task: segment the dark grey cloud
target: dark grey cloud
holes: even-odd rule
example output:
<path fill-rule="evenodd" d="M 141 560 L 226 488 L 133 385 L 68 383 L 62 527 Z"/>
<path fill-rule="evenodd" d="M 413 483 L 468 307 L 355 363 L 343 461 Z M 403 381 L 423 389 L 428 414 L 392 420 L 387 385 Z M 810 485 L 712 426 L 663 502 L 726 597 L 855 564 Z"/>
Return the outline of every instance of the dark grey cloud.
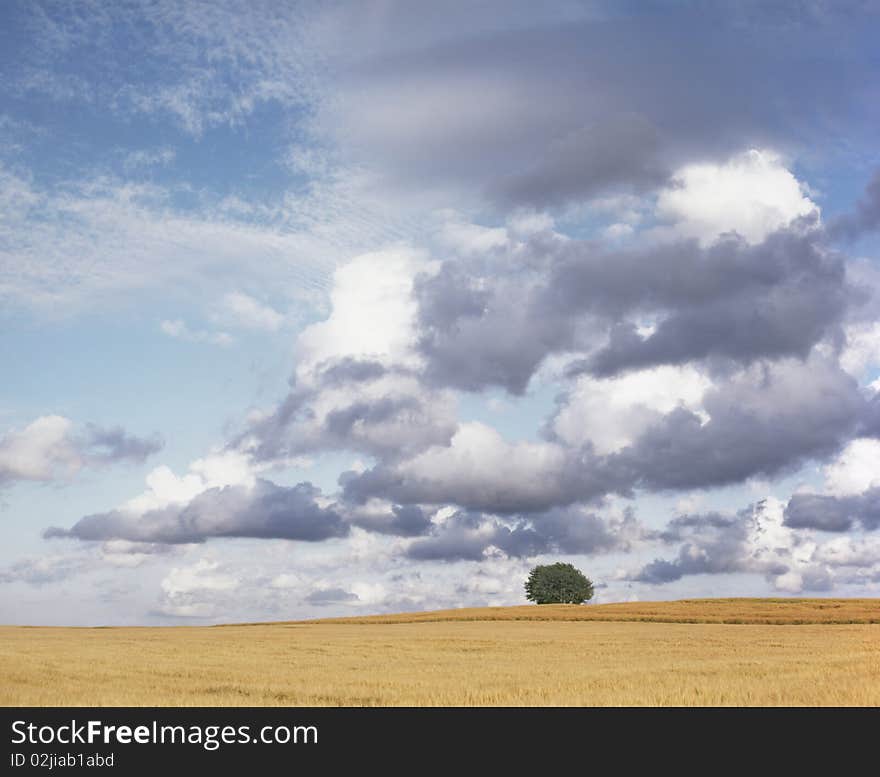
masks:
<path fill-rule="evenodd" d="M 94 424 L 88 424 L 82 439 L 82 445 L 92 459 L 107 462 L 126 460 L 141 462 L 150 456 L 160 451 L 164 446 L 163 440 L 157 435 L 147 438 L 135 436 L 128 433 L 120 426 L 104 427 Z"/>
<path fill-rule="evenodd" d="M 389 372 L 389 368 L 379 362 L 367 359 L 359 359 L 352 357 L 346 357 L 341 359 L 331 360 L 324 364 L 319 365 L 318 369 L 321 375 L 322 381 L 325 386 L 333 386 L 342 384 L 366 382 L 374 380 L 383 376 Z"/>
<path fill-rule="evenodd" d="M 622 520 L 613 522 L 590 512 L 575 508 L 557 508 L 529 518 L 531 525 L 536 534 L 541 537 L 546 546 L 543 552 L 556 552 L 566 554 L 593 554 L 615 550 L 628 550 L 631 542 L 644 535 L 644 531 L 638 523 L 632 510 L 625 511 Z"/>
<path fill-rule="evenodd" d="M 436 275 L 417 278 L 415 292 L 419 307 L 419 348 L 426 361 L 424 377 L 428 384 L 477 391 L 489 386 L 500 386 L 515 394 L 522 394 L 535 370 L 547 355 L 574 346 L 580 333 L 587 342 L 591 338 L 578 323 L 575 315 L 544 309 L 540 293 L 543 280 L 539 272 L 529 272 L 530 257 L 521 257 L 514 263 L 502 260 L 498 265 L 489 263 L 481 267 L 465 261 L 447 261 Z M 549 262 L 556 247 L 534 242 L 535 264 Z"/>
<path fill-rule="evenodd" d="M 550 354 L 578 350 L 594 351 L 574 369 L 607 377 L 625 370 L 711 359 L 746 364 L 762 359 L 794 355 L 804 358 L 818 341 L 839 336 L 839 326 L 847 312 L 865 301 L 866 291 L 847 282 L 844 258 L 822 246 L 823 233 L 810 218 L 790 228 L 778 230 L 756 246 L 732 235 L 704 249 L 692 240 L 612 252 L 588 241 L 536 238 L 517 253 L 515 261 L 488 261 L 482 265 L 450 259 L 437 275 L 420 278 L 416 285 L 420 328 L 419 347 L 426 360 L 425 377 L 428 383 L 472 390 L 498 385 L 513 393 L 522 393 L 543 359 Z M 637 333 L 633 321 L 657 319 L 656 330 L 646 338 Z"/>
<path fill-rule="evenodd" d="M 448 442 L 454 431 L 454 421 L 444 403 L 429 387 L 414 389 L 414 375 L 410 370 L 385 366 L 377 362 L 348 358 L 329 360 L 318 366 L 311 382 L 299 384 L 292 378 L 290 391 L 270 414 L 250 423 L 230 444 L 234 449 L 244 446 L 256 460 L 270 460 L 329 450 L 357 451 L 383 458 L 410 455 L 429 446 Z M 372 390 L 372 384 L 385 378 L 381 396 Z M 333 391 L 332 407 L 328 410 L 323 401 Z"/>
<path fill-rule="evenodd" d="M 258 480 L 254 487 L 231 486 L 209 489 L 193 498 L 188 504 L 149 511 L 141 516 L 119 510 L 86 516 L 69 529 L 49 528 L 43 535 L 47 537 L 70 537 L 89 541 L 119 539 L 131 541 L 174 544 L 202 542 L 210 538 L 227 537 L 275 538 L 316 542 L 348 534 L 349 526 L 334 507 L 321 507 L 317 500 L 321 491 L 309 483 L 301 483 L 292 487 L 282 487 L 265 480 Z"/>
<path fill-rule="evenodd" d="M 597 456 L 589 446 L 581 449 L 568 449 L 554 467 L 545 467 L 541 477 L 525 482 L 510 476 L 506 462 L 501 458 L 494 464 L 495 474 L 490 477 L 476 477 L 471 473 L 459 469 L 448 472 L 423 472 L 403 471 L 394 462 L 380 463 L 362 473 L 344 472 L 339 480 L 344 498 L 355 504 L 362 504 L 372 498 L 383 498 L 402 504 L 456 505 L 470 511 L 507 515 L 543 512 L 555 507 L 571 505 L 577 502 L 597 502 L 609 492 L 628 493 L 632 484 L 632 473 L 624 467 L 612 466 L 610 460 Z"/>
<path fill-rule="evenodd" d="M 740 562 L 747 534 L 747 524 L 750 508 L 733 517 L 713 512 L 703 514 L 685 515 L 672 519 L 665 529 L 657 535 L 659 539 L 667 543 L 682 543 L 677 558 L 670 560 L 658 558 L 647 564 L 631 578 L 637 581 L 658 584 L 673 582 L 688 574 L 717 573 L 735 571 Z"/>
<path fill-rule="evenodd" d="M 609 343 L 589 361 L 590 371 L 599 376 L 613 375 L 627 369 L 650 367 L 665 364 L 679 364 L 711 357 L 725 357 L 746 364 L 758 358 L 794 355 L 805 357 L 813 346 L 831 332 L 841 319 L 854 292 L 843 285 L 843 263 L 823 263 L 816 273 L 805 262 L 783 279 L 758 289 L 746 289 L 669 312 L 651 335 L 643 339 L 630 324 L 622 336 L 614 329 Z M 807 259 L 804 254 L 794 258 Z"/>
<path fill-rule="evenodd" d="M 807 493 L 794 494 L 790 499 L 785 509 L 784 518 L 785 525 L 791 528 L 807 528 L 830 532 L 846 532 L 857 526 L 870 530 L 877 529 L 880 524 L 880 488 L 872 488 L 859 494 L 842 496 Z"/>
<path fill-rule="evenodd" d="M 783 541 L 768 540 L 766 502 L 759 502 L 730 516 L 714 512 L 681 516 L 672 520 L 658 538 L 668 543 L 681 542 L 677 555 L 671 559 L 655 559 L 630 576 L 631 580 L 651 584 L 663 584 L 676 581 L 686 576 L 741 573 L 746 572 L 759 573 L 771 578 L 785 574 L 793 567 L 792 552 L 796 538 L 787 538 Z M 824 590 L 819 570 L 805 567 L 800 571 L 811 573 L 802 579 L 804 587 Z"/>
<path fill-rule="evenodd" d="M 502 180 L 497 186 L 496 196 L 511 203 L 541 208 L 600 194 L 616 186 L 624 185 L 631 190 L 646 191 L 658 188 L 670 179 L 669 161 L 663 160 L 661 135 L 657 127 L 637 114 L 623 114 L 602 118 L 550 143 L 543 160 L 529 170 Z"/>
<path fill-rule="evenodd" d="M 377 533 L 408 537 L 425 535 L 432 525 L 430 512 L 416 505 L 392 505 L 390 510 L 379 513 L 358 510 L 356 506 L 349 509 L 349 519 L 352 524 Z"/>
<path fill-rule="evenodd" d="M 502 520 L 497 517 L 469 511 L 459 511 L 449 517 L 427 537 L 414 541 L 406 551 L 407 557 L 422 560 L 481 560 L 490 548 L 497 548 L 510 557 L 529 557 L 546 553 L 582 554 L 590 555 L 628 547 L 628 543 L 641 530 L 631 511 L 620 524 L 612 525 L 595 514 L 578 510 L 555 509 L 527 519 Z"/>
<path fill-rule="evenodd" d="M 358 424 L 376 425 L 390 421 L 420 409 L 420 403 L 417 397 L 385 397 L 369 401 L 356 401 L 343 408 L 329 412 L 324 421 L 324 430 L 328 437 L 343 440 L 351 439 L 353 427 Z"/>
<path fill-rule="evenodd" d="M 748 522 L 751 518 L 751 507 L 735 517 L 728 517 L 715 513 L 674 519 L 661 536 L 668 542 L 686 540 L 680 547 L 677 557 L 671 560 L 657 559 L 647 564 L 631 578 L 635 581 L 654 584 L 662 584 L 676 581 L 687 575 L 729 573 L 742 571 L 747 556 L 746 543 Z M 777 574 L 787 571 L 787 567 L 780 565 Z"/>
<path fill-rule="evenodd" d="M 840 216 L 829 224 L 829 233 L 832 237 L 847 240 L 854 240 L 869 232 L 880 229 L 880 169 L 872 177 L 867 185 L 864 193 L 856 205 L 854 212 Z"/>
<path fill-rule="evenodd" d="M 305 601 L 311 604 L 321 606 L 349 603 L 360 600 L 356 594 L 341 588 L 327 588 L 325 589 L 317 589 L 305 597 Z"/>
<path fill-rule="evenodd" d="M 445 456 L 441 447 L 433 463 L 416 466 L 382 461 L 363 473 L 346 472 L 340 479 L 344 498 L 359 505 L 372 498 L 384 498 L 399 504 L 454 504 L 466 510 L 508 515 L 540 513 L 554 507 L 600 500 L 609 493 L 631 496 L 636 490 L 659 491 L 716 487 L 740 483 L 751 477 L 769 477 L 794 471 L 808 460 L 821 460 L 839 450 L 852 437 L 863 432 L 876 410 L 875 403 L 867 399 L 855 380 L 831 359 L 815 356 L 806 361 L 790 359 L 766 363 L 728 377 L 706 393 L 702 402 L 709 420 L 679 406 L 645 428 L 630 445 L 610 455 L 599 455 L 588 445 L 577 449 L 553 442 L 541 461 L 540 475 L 527 479 L 513 475 L 511 458 L 520 454 L 513 448 L 481 453 L 483 457 L 492 456 L 492 476 L 475 477 L 470 468 L 457 466 L 454 449 Z"/>
<path fill-rule="evenodd" d="M 830 9 L 822 15 L 796 14 L 798 22 L 780 22 L 777 14 L 755 6 L 747 14 L 729 4 L 663 5 L 662 10 L 599 3 L 564 20 L 540 14 L 514 23 L 502 3 L 494 26 L 472 27 L 472 9 L 452 9 L 435 35 L 427 24 L 431 13 L 372 16 L 367 34 L 359 13 L 341 21 L 349 31 L 348 42 L 363 36 L 372 42 L 363 49 L 355 44 L 341 60 L 337 99 L 322 112 L 322 124 L 337 130 L 349 155 L 376 167 L 393 179 L 422 189 L 433 184 L 481 192 L 500 205 L 560 205 L 622 188 L 639 190 L 663 182 L 671 169 L 687 161 L 723 157 L 748 147 L 816 147 L 830 135 L 854 133 L 867 142 L 878 112 L 867 96 L 876 86 L 876 76 L 864 81 L 872 62 L 871 9 L 852 14 Z M 442 34 L 456 17 L 468 36 Z"/>
<path fill-rule="evenodd" d="M 495 520 L 483 531 L 484 518 L 483 514 L 460 511 L 449 517 L 441 529 L 430 537 L 417 540 L 410 545 L 406 552 L 407 556 L 412 559 L 433 561 L 482 560 L 486 549 L 496 541 L 521 543 L 523 539 L 531 539 L 533 535 L 526 529 L 515 528 L 513 530 Z M 525 536 L 510 536 L 523 531 Z"/>
<path fill-rule="evenodd" d="M 611 466 L 630 471 L 634 485 L 652 490 L 702 488 L 737 483 L 754 476 L 770 476 L 794 469 L 809 459 L 820 459 L 835 452 L 855 433 L 870 407 L 854 379 L 831 362 L 815 359 L 809 362 L 791 360 L 766 366 L 762 380 L 727 381 L 705 395 L 703 404 L 711 419 L 706 422 L 688 409 L 678 408 L 642 433 L 632 445 L 610 457 Z"/>

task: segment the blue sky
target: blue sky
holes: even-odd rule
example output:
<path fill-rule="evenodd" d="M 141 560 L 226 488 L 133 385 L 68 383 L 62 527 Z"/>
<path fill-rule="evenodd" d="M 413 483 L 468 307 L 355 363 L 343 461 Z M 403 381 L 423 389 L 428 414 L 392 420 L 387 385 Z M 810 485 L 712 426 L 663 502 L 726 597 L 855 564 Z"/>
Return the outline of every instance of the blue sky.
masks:
<path fill-rule="evenodd" d="M 570 559 L 597 582 L 598 601 L 744 595 L 876 596 L 880 585 L 880 401 L 878 59 L 879 16 L 868 4 L 780 3 L 448 3 L 8 2 L 0 13 L 0 622 L 59 624 L 221 622 L 524 602 L 523 581 L 535 562 Z"/>

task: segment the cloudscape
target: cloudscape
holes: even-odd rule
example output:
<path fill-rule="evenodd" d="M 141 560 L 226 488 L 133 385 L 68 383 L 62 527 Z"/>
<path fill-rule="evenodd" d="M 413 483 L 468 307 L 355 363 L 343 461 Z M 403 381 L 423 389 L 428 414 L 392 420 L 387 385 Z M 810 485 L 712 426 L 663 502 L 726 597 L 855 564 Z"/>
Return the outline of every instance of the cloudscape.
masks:
<path fill-rule="evenodd" d="M 153 624 L 263 620 L 525 603 L 523 581 L 534 564 L 568 560 L 590 575 L 599 602 L 715 596 L 880 596 L 880 71 L 877 60 L 880 11 L 871 3 L 463 2 L 21 2 L 0 8 L 0 538 L 0 623 Z"/>

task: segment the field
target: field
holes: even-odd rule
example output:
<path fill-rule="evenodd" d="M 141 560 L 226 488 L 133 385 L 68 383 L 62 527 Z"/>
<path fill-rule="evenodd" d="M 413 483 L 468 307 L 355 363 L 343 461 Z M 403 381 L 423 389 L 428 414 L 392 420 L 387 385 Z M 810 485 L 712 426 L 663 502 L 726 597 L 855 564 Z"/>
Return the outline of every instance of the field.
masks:
<path fill-rule="evenodd" d="M 304 705 L 788 705 L 880 705 L 880 600 L 738 599 L 608 605 L 489 608 L 337 620 L 210 627 L 101 628 L 0 627 L 1 705 L 35 705 L 192 705 L 293 706 Z"/>

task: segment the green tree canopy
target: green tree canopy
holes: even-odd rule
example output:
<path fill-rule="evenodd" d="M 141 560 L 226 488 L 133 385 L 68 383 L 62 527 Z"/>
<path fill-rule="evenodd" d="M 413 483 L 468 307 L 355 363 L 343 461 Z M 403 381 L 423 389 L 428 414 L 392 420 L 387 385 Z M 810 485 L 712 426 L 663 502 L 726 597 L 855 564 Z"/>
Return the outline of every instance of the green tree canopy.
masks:
<path fill-rule="evenodd" d="M 593 597 L 593 582 L 571 564 L 560 562 L 548 565 L 539 565 L 532 569 L 528 579 L 525 584 L 526 598 L 538 604 L 565 603 L 581 604 Z"/>

